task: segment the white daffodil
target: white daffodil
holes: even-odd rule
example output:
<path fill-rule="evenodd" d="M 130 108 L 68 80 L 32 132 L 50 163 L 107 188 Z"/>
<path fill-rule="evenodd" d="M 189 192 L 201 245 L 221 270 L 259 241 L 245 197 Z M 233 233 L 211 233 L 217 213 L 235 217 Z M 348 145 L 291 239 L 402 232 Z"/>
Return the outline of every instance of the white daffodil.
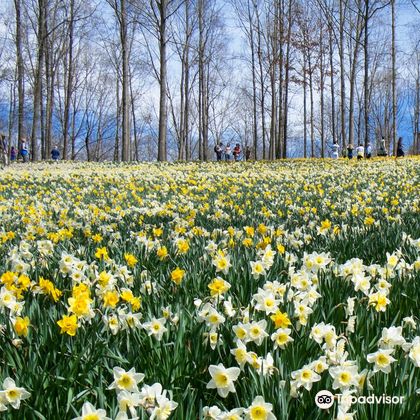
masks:
<path fill-rule="evenodd" d="M 268 336 L 268 334 L 265 330 L 267 326 L 267 322 L 266 320 L 262 320 L 257 322 L 252 322 L 249 326 L 248 332 L 249 338 L 251 341 L 255 342 L 258 346 L 262 344 L 264 338 Z"/>
<path fill-rule="evenodd" d="M 224 398 L 231 392 L 236 392 L 234 385 L 234 382 L 238 377 L 240 373 L 240 369 L 236 367 L 226 368 L 221 364 L 217 365 L 210 365 L 208 369 L 210 374 L 212 378 L 207 385 L 207 389 L 212 389 L 216 388 L 219 395 Z"/>
<path fill-rule="evenodd" d="M 353 365 L 346 366 L 340 365 L 342 366 L 330 367 L 329 372 L 334 381 L 332 386 L 334 390 L 335 389 L 339 388 L 342 390 L 348 389 L 352 386 L 358 386 L 358 375 L 357 366 Z"/>
<path fill-rule="evenodd" d="M 359 273 L 361 274 L 354 274 L 352 280 L 354 284 L 354 290 L 356 291 L 360 291 L 367 295 L 369 294 L 370 286 L 370 277 L 368 276 L 366 277 L 364 273 Z"/>
<path fill-rule="evenodd" d="M 308 366 L 304 366 L 303 368 L 298 370 L 291 373 L 292 378 L 295 383 L 297 388 L 303 387 L 308 390 L 310 390 L 315 382 L 321 381 L 321 376 L 315 372 Z"/>
<path fill-rule="evenodd" d="M 205 406 L 202 411 L 203 417 L 206 420 L 218 420 L 218 416 L 223 412 L 217 406 L 213 406 L 209 407 L 210 406 Z"/>
<path fill-rule="evenodd" d="M 136 416 L 129 418 L 127 413 L 123 411 L 119 411 L 121 412 L 118 412 L 116 418 L 115 416 L 115 420 L 138 420 L 139 418 L 140 417 Z"/>
<path fill-rule="evenodd" d="M 252 261 L 250 262 L 251 268 L 251 273 L 255 279 L 263 275 L 266 275 L 266 269 L 264 268 L 264 264 L 260 261 Z"/>
<path fill-rule="evenodd" d="M 275 416 L 272 412 L 273 407 L 271 403 L 266 403 L 262 396 L 257 396 L 253 401 L 251 405 L 247 408 L 246 413 L 246 419 L 255 420 L 276 420 Z"/>
<path fill-rule="evenodd" d="M 241 340 L 237 340 L 236 343 L 237 347 L 233 349 L 230 350 L 230 354 L 234 355 L 236 361 L 240 366 L 241 369 L 243 369 L 246 363 L 250 361 L 250 357 L 248 353 L 245 345 Z"/>
<path fill-rule="evenodd" d="M 404 325 L 407 325 L 413 329 L 417 328 L 416 327 L 416 323 L 412 316 L 408 317 L 403 318 Z"/>
<path fill-rule="evenodd" d="M 169 399 L 165 396 L 161 395 L 157 397 L 157 405 L 153 410 L 150 417 L 150 420 L 167 420 L 170 416 L 173 410 L 174 411 L 177 407 L 178 405 L 179 404 Z"/>
<path fill-rule="evenodd" d="M 152 320 L 143 324 L 143 328 L 147 331 L 149 336 L 153 336 L 159 341 L 161 340 L 163 335 L 167 330 L 165 326 L 166 320 L 165 318 L 161 318 L 157 319 L 156 318 L 152 318 Z"/>
<path fill-rule="evenodd" d="M 412 361 L 415 367 L 420 367 L 420 336 L 416 336 L 411 344 L 411 347 L 409 353 L 409 357 Z"/>
<path fill-rule="evenodd" d="M 356 298 L 352 297 L 348 297 L 350 298 L 347 298 L 347 304 L 345 308 L 346 313 L 346 317 L 348 317 L 353 316 L 354 312 L 354 307 Z"/>
<path fill-rule="evenodd" d="M 221 272 L 226 275 L 232 265 L 230 261 L 230 257 L 223 254 L 217 254 L 215 258 L 214 258 L 212 262 L 213 264 L 216 268 L 216 272 Z"/>
<path fill-rule="evenodd" d="M 321 356 L 319 359 L 315 360 L 309 364 L 309 368 L 313 370 L 318 374 L 320 374 L 326 370 L 327 370 L 329 366 L 326 360 L 326 356 Z"/>
<path fill-rule="evenodd" d="M 321 323 L 313 325 L 312 329 L 311 327 L 310 338 L 311 338 L 319 344 L 321 344 L 323 340 L 325 332 L 325 324 L 326 323 L 322 322 Z"/>
<path fill-rule="evenodd" d="M 216 418 L 216 420 L 240 420 L 242 419 L 242 415 L 244 411 L 244 409 L 242 408 L 236 408 L 234 409 L 233 409 L 228 412 L 223 412 L 219 414 Z"/>
<path fill-rule="evenodd" d="M 205 319 L 207 326 L 213 329 L 216 329 L 219 325 L 224 323 L 225 321 L 225 317 L 219 313 L 216 309 L 212 308 L 211 308 Z"/>
<path fill-rule="evenodd" d="M 390 355 L 393 353 L 394 349 L 381 349 L 376 352 L 367 355 L 367 359 L 369 363 L 375 363 L 374 368 L 374 372 L 381 371 L 388 374 L 391 370 L 391 364 L 397 360 Z"/>
<path fill-rule="evenodd" d="M 268 353 L 266 357 L 261 359 L 259 362 L 261 366 L 260 371 L 260 373 L 264 376 L 269 375 L 267 376 L 271 376 L 277 369 L 274 365 L 274 360 L 271 354 L 272 353 Z"/>
<path fill-rule="evenodd" d="M 253 296 L 253 298 L 256 302 L 255 309 L 266 313 L 266 315 L 276 312 L 280 300 L 277 300 L 272 292 L 263 290 L 264 289 L 258 289 L 258 293 Z"/>
<path fill-rule="evenodd" d="M 82 408 L 82 415 L 73 419 L 74 420 L 111 420 L 110 418 L 106 416 L 106 411 L 103 409 L 97 409 L 89 402 L 85 402 Z"/>
<path fill-rule="evenodd" d="M 17 387 L 14 380 L 8 376 L 3 382 L 3 389 L 0 393 L 0 404 L 2 401 L 2 405 L 10 405 L 15 409 L 19 409 L 22 400 L 29 398 L 31 394 L 22 387 Z"/>
<path fill-rule="evenodd" d="M 292 337 L 290 337 L 291 331 L 291 329 L 285 328 L 279 328 L 271 335 L 271 339 L 274 343 L 274 349 L 280 348 L 283 349 L 285 348 L 287 344 L 294 341 Z"/>
<path fill-rule="evenodd" d="M 150 386 L 148 385 L 144 385 L 139 393 L 140 403 L 141 406 L 146 409 L 154 407 L 156 403 L 157 399 L 160 395 L 163 395 L 163 389 L 161 384 L 160 383 L 156 383 Z"/>
<path fill-rule="evenodd" d="M 249 324 L 237 323 L 239 324 L 232 327 L 232 328 L 235 334 L 236 338 L 246 343 L 247 342 L 249 341 Z"/>
<path fill-rule="evenodd" d="M 9 309 L 12 309 L 16 303 L 16 298 L 14 294 L 3 286 L 0 290 L 0 308 L 5 307 Z"/>
<path fill-rule="evenodd" d="M 387 328 L 382 329 L 382 336 L 380 340 L 379 339 L 379 344 L 380 348 L 384 349 L 388 349 L 393 348 L 397 346 L 401 346 L 405 343 L 405 339 L 402 335 L 402 326 L 397 327 L 393 327 Z"/>
<path fill-rule="evenodd" d="M 138 392 L 137 384 L 143 380 L 145 375 L 141 373 L 136 373 L 135 368 L 132 368 L 128 371 L 126 371 L 120 367 L 113 367 L 114 378 L 114 382 L 110 385 L 108 389 L 115 389 L 118 391 L 123 390 L 131 392 Z"/>
<path fill-rule="evenodd" d="M 135 415 L 136 411 L 136 406 L 137 408 L 140 404 L 140 394 L 136 392 L 131 392 L 123 390 L 119 392 L 117 398 L 119 406 L 120 412 L 125 412 L 130 411 L 131 415 Z"/>

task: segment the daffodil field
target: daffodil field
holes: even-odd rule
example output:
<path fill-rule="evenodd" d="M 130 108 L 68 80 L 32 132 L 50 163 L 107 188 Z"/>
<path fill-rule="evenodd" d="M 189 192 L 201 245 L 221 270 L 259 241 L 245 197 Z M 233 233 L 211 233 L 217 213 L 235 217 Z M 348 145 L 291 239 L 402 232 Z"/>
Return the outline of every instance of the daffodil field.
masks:
<path fill-rule="evenodd" d="M 0 171 L 0 417 L 6 419 L 90 420 L 119 419 L 211 419 L 222 420 L 245 419 L 419 419 L 420 409 L 420 159 L 390 159 L 360 161 L 302 160 L 266 163 L 217 163 L 117 164 L 105 163 L 17 164 Z M 336 395 L 332 407 L 321 410 L 314 398 L 321 389 Z M 384 400 L 373 404 L 365 402 L 373 395 Z"/>

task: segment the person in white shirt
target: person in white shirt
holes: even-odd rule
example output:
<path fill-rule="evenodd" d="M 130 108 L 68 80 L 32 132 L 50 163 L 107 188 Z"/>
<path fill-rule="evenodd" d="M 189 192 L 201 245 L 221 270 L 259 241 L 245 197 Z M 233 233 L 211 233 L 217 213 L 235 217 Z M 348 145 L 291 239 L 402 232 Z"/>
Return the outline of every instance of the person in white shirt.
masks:
<path fill-rule="evenodd" d="M 359 144 L 357 148 L 356 147 L 357 158 L 358 160 L 363 159 L 364 155 L 364 148 L 362 144 Z"/>
<path fill-rule="evenodd" d="M 339 157 L 339 146 L 337 142 L 334 142 L 332 146 L 332 158 L 334 159 L 338 159 Z"/>
<path fill-rule="evenodd" d="M 230 144 L 231 143 L 228 143 L 225 148 L 224 152 L 225 156 L 225 160 L 227 161 L 231 161 L 232 157 L 232 150 Z"/>

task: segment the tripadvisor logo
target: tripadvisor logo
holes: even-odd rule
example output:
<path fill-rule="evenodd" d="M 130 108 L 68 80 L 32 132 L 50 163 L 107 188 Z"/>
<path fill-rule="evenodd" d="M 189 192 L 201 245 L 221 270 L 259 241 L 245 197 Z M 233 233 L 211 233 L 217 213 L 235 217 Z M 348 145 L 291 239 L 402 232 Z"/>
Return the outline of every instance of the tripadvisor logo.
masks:
<path fill-rule="evenodd" d="M 316 394 L 315 398 L 315 402 L 318 407 L 322 409 L 327 409 L 331 407 L 334 403 L 334 396 L 330 391 L 326 390 L 321 390 Z"/>
<path fill-rule="evenodd" d="M 367 396 L 361 396 L 347 395 L 339 394 L 333 395 L 330 391 L 326 390 L 321 390 L 316 394 L 315 398 L 315 402 L 318 407 L 322 409 L 327 409 L 331 407 L 334 403 L 334 399 L 336 398 L 339 404 L 345 403 L 353 405 L 354 404 L 402 404 L 405 396 L 391 396 L 384 394 L 379 396 L 374 394 Z"/>

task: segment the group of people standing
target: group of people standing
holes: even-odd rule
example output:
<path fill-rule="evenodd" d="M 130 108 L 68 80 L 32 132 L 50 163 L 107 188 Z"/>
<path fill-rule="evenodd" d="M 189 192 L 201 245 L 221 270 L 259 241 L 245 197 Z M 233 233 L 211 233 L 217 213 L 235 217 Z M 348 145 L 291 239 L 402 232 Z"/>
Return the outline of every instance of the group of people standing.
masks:
<path fill-rule="evenodd" d="M 30 154 L 27 142 L 25 139 L 21 140 L 20 145 L 18 150 L 15 146 L 11 146 L 9 151 L 8 143 L 4 134 L 0 134 L 0 163 L 5 166 L 6 166 L 10 163 L 16 162 L 19 158 L 25 163 L 29 161 L 30 157 Z M 51 152 L 51 159 L 55 161 L 60 160 L 60 152 L 57 146 L 54 146 Z"/>
<path fill-rule="evenodd" d="M 370 142 L 368 142 L 365 150 L 364 144 L 359 143 L 355 150 L 355 156 L 359 160 L 365 158 L 370 159 L 372 156 L 372 147 Z M 377 153 L 377 156 L 388 156 L 384 137 L 382 137 Z M 403 149 L 402 140 L 400 136 L 397 145 L 397 150 L 396 157 L 404 157 L 405 154 Z M 332 158 L 337 159 L 339 158 L 339 151 L 340 147 L 336 141 L 332 146 Z M 347 146 L 347 152 L 346 157 L 351 160 L 354 156 L 354 147 L 352 143 Z"/>
<path fill-rule="evenodd" d="M 224 147 L 223 143 L 217 143 L 214 148 L 214 152 L 216 153 L 216 157 L 217 161 L 242 161 L 244 158 L 244 154 L 240 144 L 238 143 L 232 148 L 229 142 Z M 246 146 L 245 151 L 245 160 L 249 160 L 251 156 L 251 148 L 248 146 Z"/>

